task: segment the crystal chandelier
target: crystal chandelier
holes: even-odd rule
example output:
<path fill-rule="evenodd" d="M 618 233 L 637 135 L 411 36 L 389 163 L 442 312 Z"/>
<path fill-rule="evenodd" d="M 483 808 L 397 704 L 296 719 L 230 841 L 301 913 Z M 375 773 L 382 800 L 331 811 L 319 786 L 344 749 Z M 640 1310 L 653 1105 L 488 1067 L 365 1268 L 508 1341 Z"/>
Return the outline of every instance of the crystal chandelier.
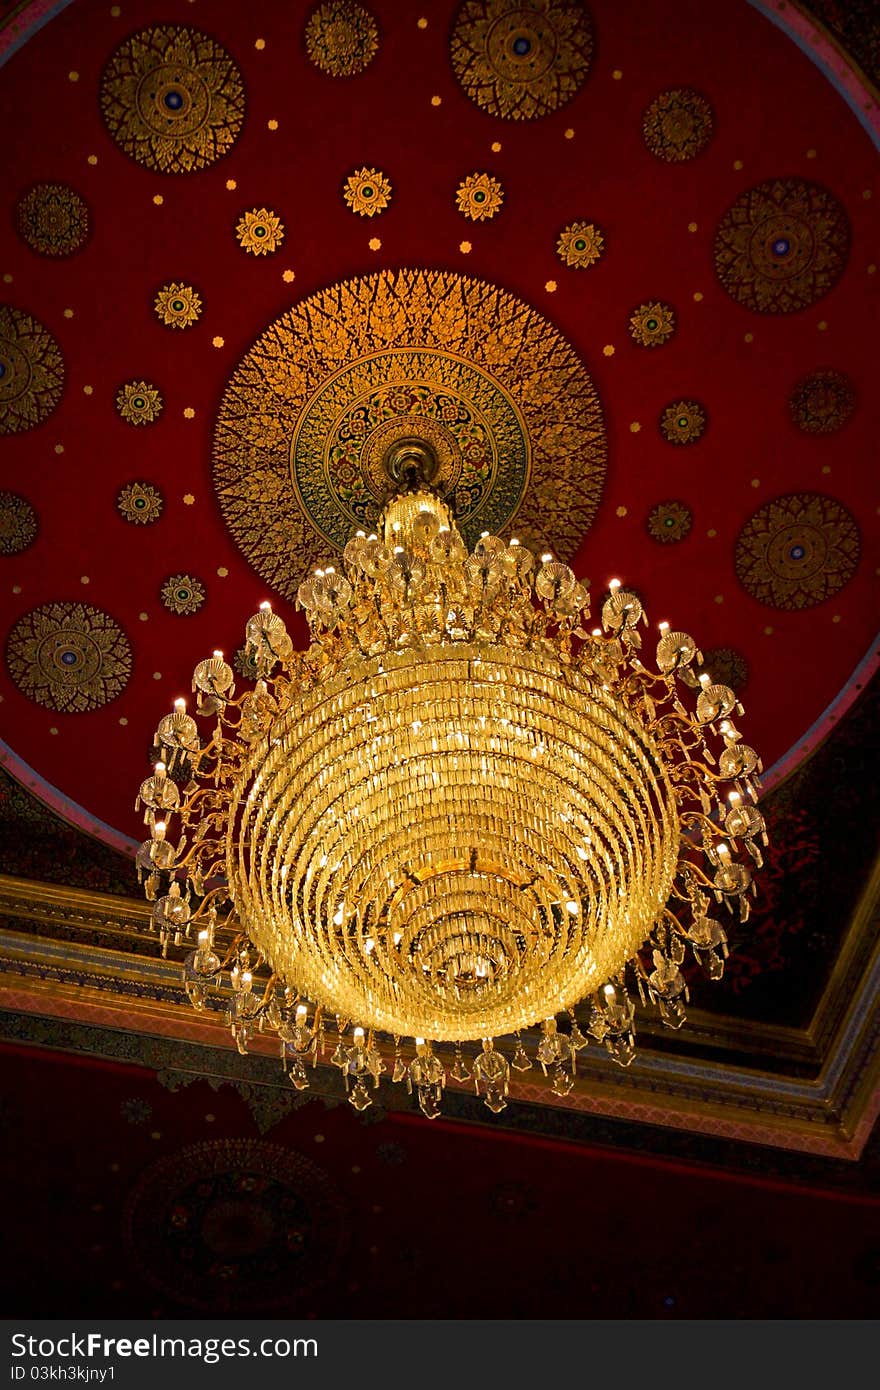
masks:
<path fill-rule="evenodd" d="M 748 857 L 760 868 L 766 826 L 756 804 L 760 762 L 731 720 L 743 711 L 731 689 L 713 682 L 692 637 L 661 622 L 654 671 L 642 663 L 639 625 L 646 622 L 639 596 L 613 580 L 601 603 L 601 626 L 590 628 L 588 589 L 564 563 L 486 533 L 468 554 L 447 501 L 430 486 L 437 462 L 426 442 L 406 439 L 390 450 L 386 465 L 393 484 L 375 535 L 358 532 L 344 549 L 341 569 L 329 563 L 302 583 L 297 594 L 312 633 L 308 650 L 295 651 L 283 621 L 265 602 L 245 626 L 254 687 L 236 696 L 233 670 L 219 651 L 197 665 L 192 680 L 200 726 L 180 699 L 156 729 L 154 770 L 139 788 L 149 832 L 137 860 L 164 950 L 183 946 L 185 991 L 198 1011 L 220 1002 L 240 1052 L 257 1031 L 275 1030 L 292 1084 L 304 1089 L 332 1030 L 348 1097 L 358 1110 L 369 1105 L 387 1057 L 429 1118 L 438 1115 L 447 1076 L 472 1083 L 493 1113 L 506 1107 L 511 1070 L 539 1065 L 560 1097 L 573 1087 L 577 1053 L 592 1037 L 623 1067 L 634 1059 L 634 992 L 674 1029 L 685 1020 L 687 947 L 711 978 L 721 977 L 727 952 L 726 930 L 712 914 L 721 903 L 746 920 L 753 883 Z M 695 692 L 695 709 L 687 711 L 680 686 Z"/>

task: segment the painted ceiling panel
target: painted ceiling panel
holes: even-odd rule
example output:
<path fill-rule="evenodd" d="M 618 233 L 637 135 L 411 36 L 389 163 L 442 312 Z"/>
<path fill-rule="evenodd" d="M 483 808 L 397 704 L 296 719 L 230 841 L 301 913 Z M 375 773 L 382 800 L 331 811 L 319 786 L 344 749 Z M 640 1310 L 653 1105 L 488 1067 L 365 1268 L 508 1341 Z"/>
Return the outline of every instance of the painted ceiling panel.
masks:
<path fill-rule="evenodd" d="M 524 9 L 500 0 L 251 5 L 75 1 L 37 32 L 0 71 L 0 120 L 23 134 L 6 152 L 0 419 L 3 441 L 0 553 L 5 661 L 0 680 L 0 738 L 59 793 L 134 839 L 139 831 L 130 806 L 157 720 L 188 687 L 193 664 L 216 647 L 234 654 L 266 586 L 227 529 L 212 466 L 215 426 L 226 386 L 255 341 L 283 314 L 326 290 L 352 362 L 371 359 L 381 346 L 345 312 L 340 283 L 405 268 L 497 286 L 535 311 L 536 341 L 498 362 L 502 322 L 487 293 L 459 283 L 472 350 L 494 364 L 501 396 L 551 434 L 568 389 L 552 356 L 536 389 L 533 362 L 561 334 L 599 398 L 608 464 L 594 516 L 569 547 L 598 597 L 614 574 L 638 588 L 654 621 L 666 618 L 694 633 L 716 672 L 743 690 L 749 738 L 772 765 L 799 741 L 848 681 L 876 633 L 876 204 L 876 156 L 865 130 L 816 65 L 748 3 L 594 0 L 590 7 L 548 0 Z M 532 476 L 524 508 L 563 517 L 583 487 L 588 461 L 561 448 L 556 471 Z M 286 343 L 272 378 L 257 374 L 244 398 L 261 427 L 268 394 L 313 359 L 314 340 Z M 424 347 L 418 323 L 435 322 L 437 343 L 452 341 L 454 312 L 438 292 L 424 310 L 413 304 L 403 347 Z M 312 560 L 307 517 L 285 561 L 291 575 Z M 259 517 L 266 483 L 254 474 L 252 497 Z M 312 392 L 333 376 L 325 361 Z M 282 462 L 292 439 L 274 442 Z"/>

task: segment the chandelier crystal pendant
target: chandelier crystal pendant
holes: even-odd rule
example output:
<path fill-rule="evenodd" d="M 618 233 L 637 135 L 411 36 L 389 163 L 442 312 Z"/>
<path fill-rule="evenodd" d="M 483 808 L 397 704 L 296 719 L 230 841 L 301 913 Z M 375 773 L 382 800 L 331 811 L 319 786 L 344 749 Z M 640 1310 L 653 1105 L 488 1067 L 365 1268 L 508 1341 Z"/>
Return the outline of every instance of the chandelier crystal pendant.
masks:
<path fill-rule="evenodd" d="M 717 905 L 748 915 L 752 876 L 767 835 L 756 801 L 761 763 L 731 720 L 743 710 L 729 687 L 711 681 L 693 638 L 661 622 L 654 671 L 642 663 L 639 625 L 646 621 L 639 597 L 613 580 L 601 606 L 601 625 L 590 629 L 588 589 L 564 563 L 486 533 L 469 554 L 447 503 L 429 484 L 437 464 L 427 443 L 407 439 L 393 448 L 386 464 L 395 486 L 375 534 L 357 533 L 345 547 L 341 568 L 328 564 L 303 582 L 297 594 L 312 633 L 308 650 L 296 652 L 284 623 L 266 602 L 246 624 L 246 651 L 255 673 L 254 687 L 237 696 L 233 671 L 219 651 L 197 665 L 192 680 L 201 727 L 180 699 L 155 732 L 156 764 L 137 797 L 150 831 L 137 860 L 164 950 L 189 946 L 182 973 L 191 1004 L 202 1011 L 219 997 L 240 1052 L 257 1031 L 275 1030 L 290 1081 L 301 1090 L 329 1044 L 353 1106 L 367 1108 L 393 1046 L 392 1081 L 404 1082 L 427 1117 L 438 1115 L 447 1078 L 471 1082 L 493 1113 L 506 1107 L 511 1073 L 537 1063 L 560 1098 L 574 1086 L 577 1054 L 592 1037 L 623 1067 L 634 1059 L 634 992 L 674 1029 L 685 1020 L 687 947 L 712 979 L 721 977 L 728 946 Z M 537 1026 L 540 1033 L 531 1057 L 522 1034 Z M 689 713 L 681 686 L 697 696 Z"/>

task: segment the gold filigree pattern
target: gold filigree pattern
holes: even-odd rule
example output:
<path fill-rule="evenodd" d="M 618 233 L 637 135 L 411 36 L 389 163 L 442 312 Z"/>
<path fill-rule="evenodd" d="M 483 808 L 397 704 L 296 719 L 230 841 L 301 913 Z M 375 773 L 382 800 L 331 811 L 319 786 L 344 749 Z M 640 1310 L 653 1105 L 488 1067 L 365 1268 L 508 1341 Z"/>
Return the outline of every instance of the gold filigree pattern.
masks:
<path fill-rule="evenodd" d="M 561 261 L 568 267 L 577 269 L 588 268 L 596 263 L 602 256 L 604 249 L 604 238 L 598 227 L 586 221 L 575 221 L 567 226 L 560 234 L 557 243 L 556 252 Z"/>
<path fill-rule="evenodd" d="M 39 183 L 29 190 L 19 199 L 15 209 L 16 226 L 21 237 L 31 249 L 43 256 L 60 258 L 72 255 L 82 247 L 87 239 L 90 225 L 88 205 L 83 197 L 67 184 L 55 183 Z"/>
<path fill-rule="evenodd" d="M 352 77 L 365 70 L 377 55 L 379 44 L 379 31 L 374 15 L 363 6 L 350 0 L 333 0 L 333 2 L 321 4 L 310 17 L 305 28 L 305 40 L 307 55 L 314 65 L 332 77 Z"/>
<path fill-rule="evenodd" d="M 576 0 L 465 0 L 458 11 L 451 42 L 451 58 L 455 75 L 467 96 L 490 115 L 513 120 L 537 119 L 570 102 L 585 80 L 593 58 L 593 37 L 591 19 L 584 5 Z"/>
<path fill-rule="evenodd" d="M 503 189 L 499 181 L 488 173 L 475 173 L 462 180 L 456 191 L 456 202 L 457 210 L 468 219 L 474 221 L 490 220 L 500 211 L 504 196 Z"/>
<path fill-rule="evenodd" d="M 60 402 L 64 381 L 64 364 L 59 346 L 47 329 L 38 321 L 23 311 L 8 305 L 0 305 L 0 434 L 10 434 L 33 428 L 48 417 Z"/>
<path fill-rule="evenodd" d="M 690 508 L 683 502 L 674 500 L 659 503 L 652 508 L 647 517 L 647 529 L 652 538 L 663 544 L 674 543 L 683 540 L 692 529 L 693 517 Z"/>
<path fill-rule="evenodd" d="M 245 114 L 244 90 L 240 71 L 228 52 L 208 35 L 184 26 L 165 24 L 148 27 L 128 37 L 113 53 L 103 76 L 101 88 L 101 111 L 108 131 L 121 150 L 143 166 L 162 173 L 190 173 L 209 166 L 229 152 L 240 134 Z"/>
<path fill-rule="evenodd" d="M 359 216 L 372 217 L 386 210 L 390 203 L 392 192 L 392 185 L 385 174 L 375 169 L 364 166 L 350 174 L 343 185 L 343 196 L 348 207 Z"/>
<path fill-rule="evenodd" d="M 83 604 L 57 602 L 44 605 L 24 615 L 14 626 L 7 641 L 6 658 L 11 677 L 22 693 L 39 705 L 63 713 L 80 713 L 105 705 L 122 693 L 130 677 L 132 661 L 130 644 L 124 632 L 108 613 Z"/>
<path fill-rule="evenodd" d="M 842 428 L 853 414 L 856 403 L 856 393 L 851 379 L 842 372 L 831 370 L 819 370 L 798 381 L 789 398 L 789 406 L 793 422 L 804 432 L 814 434 L 831 434 Z"/>
<path fill-rule="evenodd" d="M 854 518 L 839 502 L 827 496 L 810 493 L 785 495 L 763 506 L 746 522 L 737 539 L 735 556 L 736 572 L 745 589 L 760 602 L 777 609 L 797 610 L 816 606 L 843 588 L 853 576 L 858 565 L 860 550 L 859 532 Z"/>
<path fill-rule="evenodd" d="M 284 239 L 285 229 L 278 215 L 265 207 L 244 212 L 236 227 L 236 237 L 243 250 L 254 255 L 266 255 L 274 253 Z"/>
<path fill-rule="evenodd" d="M 708 146 L 714 130 L 714 117 L 710 103 L 699 93 L 691 89 L 672 89 L 660 93 L 647 108 L 643 117 L 643 136 L 648 150 L 656 157 L 667 162 L 681 162 L 695 158 Z"/>
<path fill-rule="evenodd" d="M 629 333 L 634 342 L 643 347 L 649 348 L 664 344 L 675 334 L 676 322 L 674 309 L 668 304 L 658 301 L 650 301 L 640 305 L 631 312 L 629 323 Z"/>
<path fill-rule="evenodd" d="M 693 444 L 701 438 L 707 426 L 707 414 L 704 407 L 696 401 L 683 399 L 672 402 L 662 410 L 659 422 L 659 429 L 666 442 L 676 445 Z"/>
<path fill-rule="evenodd" d="M 38 533 L 38 525 L 36 513 L 32 505 L 23 497 L 18 494 L 4 490 L 0 492 L 0 554 L 8 556 L 17 554 L 28 548 L 34 541 Z"/>
<path fill-rule="evenodd" d="M 161 586 L 160 597 L 165 608 L 176 615 L 189 616 L 199 611 L 205 602 L 206 595 L 204 586 L 199 580 L 188 574 L 176 574 L 168 578 Z"/>
<path fill-rule="evenodd" d="M 160 518 L 164 503 L 162 495 L 158 488 L 150 484 L 135 481 L 124 486 L 120 491 L 117 498 L 117 508 L 124 519 L 132 524 L 145 525 L 153 524 Z"/>
<path fill-rule="evenodd" d="M 843 205 L 827 190 L 803 179 L 774 179 L 754 187 L 738 198 L 719 224 L 715 240 L 715 265 L 720 284 L 735 301 L 754 312 L 773 314 L 795 313 L 818 301 L 831 290 L 845 270 L 850 248 L 850 227 Z"/>
<path fill-rule="evenodd" d="M 373 526 L 389 486 L 382 459 L 400 437 L 424 437 L 438 456 L 437 487 L 454 495 L 464 534 L 476 539 L 483 530 L 500 531 L 516 517 L 516 534 L 563 555 L 573 555 L 592 521 L 603 487 L 606 459 L 604 422 L 597 393 L 580 360 L 565 339 L 529 306 L 493 285 L 455 274 L 406 270 L 355 279 L 315 294 L 276 321 L 240 363 L 225 393 L 215 432 L 214 481 L 224 516 L 238 547 L 274 590 L 292 598 L 303 573 L 333 546 L 342 549 L 354 528 Z"/>
<path fill-rule="evenodd" d="M 190 286 L 177 282 L 172 282 L 161 287 L 157 293 L 154 303 L 154 311 L 160 322 L 169 327 L 184 329 L 193 326 L 198 320 L 202 311 L 202 303 L 199 294 Z"/>
<path fill-rule="evenodd" d="M 122 385 L 116 395 L 116 407 L 119 414 L 127 423 L 137 426 L 150 424 L 156 421 L 163 408 L 163 401 L 157 387 L 145 381 L 136 381 Z"/>

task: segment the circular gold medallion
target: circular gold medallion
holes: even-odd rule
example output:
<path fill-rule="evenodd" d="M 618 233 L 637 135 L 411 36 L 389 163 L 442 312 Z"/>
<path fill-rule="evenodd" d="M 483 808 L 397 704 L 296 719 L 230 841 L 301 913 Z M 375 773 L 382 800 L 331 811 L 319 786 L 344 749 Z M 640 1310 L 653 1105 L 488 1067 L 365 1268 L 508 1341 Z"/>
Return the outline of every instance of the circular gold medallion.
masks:
<path fill-rule="evenodd" d="M 84 245 L 89 233 L 89 210 L 85 201 L 70 185 L 54 183 L 42 183 L 34 186 L 17 201 L 15 212 L 17 229 L 23 240 L 38 254 L 49 257 L 66 257 L 72 255 Z"/>
<path fill-rule="evenodd" d="M 526 304 L 490 284 L 447 273 L 400 270 L 351 281 L 311 296 L 274 323 L 240 363 L 225 393 L 215 431 L 214 478 L 220 504 L 235 541 L 257 572 L 282 594 L 292 598 L 304 573 L 333 547 L 340 551 L 355 531 L 374 528 L 390 486 L 387 456 L 401 440 L 422 440 L 437 463 L 432 483 L 452 504 L 464 535 L 472 544 L 483 531 L 499 532 L 515 522 L 521 539 L 572 557 L 593 519 L 604 480 L 606 453 L 604 423 L 596 390 L 576 354 L 557 330 Z"/>
<path fill-rule="evenodd" d="M 466 0 L 458 12 L 450 46 L 454 72 L 464 91 L 475 103 L 492 115 L 508 119 L 534 119 L 546 115 L 570 101 L 585 80 L 594 55 L 591 19 L 584 5 L 574 0 L 479 0 Z"/>
<path fill-rule="evenodd" d="M 7 642 L 7 662 L 13 681 L 28 698 L 45 707 L 63 713 L 85 712 L 103 706 L 120 694 L 128 682 L 132 666 L 131 648 L 126 635 L 110 615 L 91 606 L 75 603 L 49 603 L 26 613 L 12 629 Z"/>
<path fill-rule="evenodd" d="M 836 500 L 819 494 L 792 494 L 778 498 L 762 507 L 746 522 L 737 539 L 735 557 L 737 575 L 748 592 L 762 603 L 783 610 L 802 609 L 815 606 L 839 591 L 850 581 L 857 567 L 860 551 L 859 530 L 851 514 Z"/>
<path fill-rule="evenodd" d="M 47 418 L 60 402 L 64 380 L 64 364 L 58 344 L 43 325 L 26 313 L 8 305 L 0 305 L 0 434 L 10 434 L 32 428 Z"/>
<path fill-rule="evenodd" d="M 718 278 L 731 298 L 754 312 L 781 314 L 796 312 L 813 304 L 830 291 L 845 270 L 850 248 L 850 228 L 845 209 L 829 191 L 815 184 L 799 179 L 774 179 L 750 189 L 737 200 L 719 224 L 715 241 L 715 259 Z"/>
<path fill-rule="evenodd" d="M 111 136 L 124 152 L 147 168 L 166 173 L 189 173 L 209 166 L 230 150 L 240 134 L 245 110 L 244 91 L 240 71 L 228 53 L 208 35 L 184 26 L 159 24 L 133 34 L 116 49 L 103 76 L 101 92 L 102 115 Z"/>

